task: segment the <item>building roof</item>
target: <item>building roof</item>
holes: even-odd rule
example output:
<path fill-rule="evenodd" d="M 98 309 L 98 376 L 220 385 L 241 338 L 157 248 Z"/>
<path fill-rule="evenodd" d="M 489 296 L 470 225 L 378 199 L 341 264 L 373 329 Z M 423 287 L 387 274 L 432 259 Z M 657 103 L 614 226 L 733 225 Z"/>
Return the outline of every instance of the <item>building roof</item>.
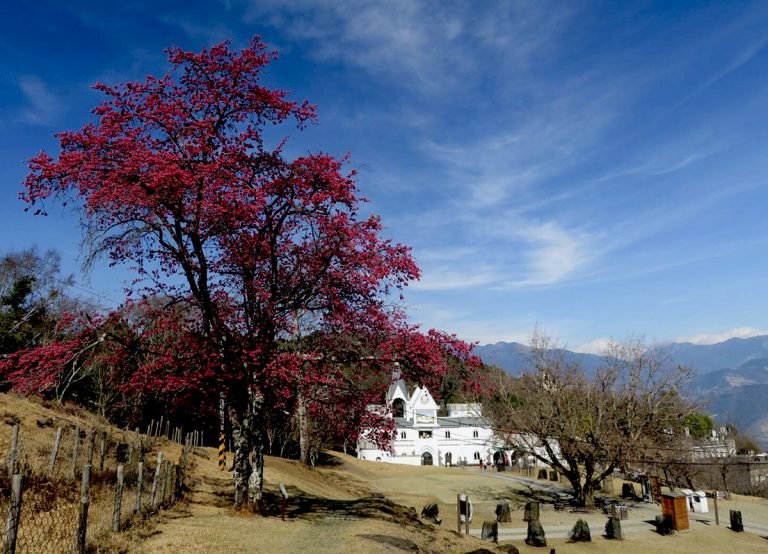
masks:
<path fill-rule="evenodd" d="M 436 427 L 427 430 L 446 428 L 473 427 L 479 427 L 490 428 L 490 423 L 486 418 L 480 417 L 437 417 L 438 423 Z M 400 417 L 394 418 L 396 428 L 415 428 L 424 429 L 422 425 L 416 426 L 413 421 Z"/>
<path fill-rule="evenodd" d="M 395 396 L 398 390 L 401 392 L 404 401 L 408 402 L 410 398 L 405 381 L 402 379 L 400 379 L 395 382 L 391 384 L 388 390 L 386 398 L 387 403 L 390 403 L 397 396 Z"/>

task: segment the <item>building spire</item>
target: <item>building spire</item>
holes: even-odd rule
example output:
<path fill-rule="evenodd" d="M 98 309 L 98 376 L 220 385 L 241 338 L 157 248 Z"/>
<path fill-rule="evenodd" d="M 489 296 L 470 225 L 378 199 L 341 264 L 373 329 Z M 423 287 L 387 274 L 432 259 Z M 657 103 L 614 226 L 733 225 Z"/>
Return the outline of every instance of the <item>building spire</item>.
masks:
<path fill-rule="evenodd" d="M 392 382 L 395 383 L 402 379 L 401 373 L 401 370 L 399 362 L 395 361 L 393 364 L 392 375 Z"/>

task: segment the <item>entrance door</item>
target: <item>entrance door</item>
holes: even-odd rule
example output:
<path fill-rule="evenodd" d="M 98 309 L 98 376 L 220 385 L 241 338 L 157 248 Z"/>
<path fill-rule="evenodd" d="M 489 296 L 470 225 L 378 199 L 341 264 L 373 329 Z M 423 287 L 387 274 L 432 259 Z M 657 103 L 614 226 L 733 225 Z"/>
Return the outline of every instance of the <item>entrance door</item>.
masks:
<path fill-rule="evenodd" d="M 433 458 L 431 454 L 432 453 L 426 452 L 422 454 L 421 459 L 421 464 L 424 465 L 429 465 L 429 466 L 433 465 Z"/>
<path fill-rule="evenodd" d="M 445 464 L 446 466 L 451 467 L 452 465 L 452 453 L 448 452 L 445 456 Z"/>

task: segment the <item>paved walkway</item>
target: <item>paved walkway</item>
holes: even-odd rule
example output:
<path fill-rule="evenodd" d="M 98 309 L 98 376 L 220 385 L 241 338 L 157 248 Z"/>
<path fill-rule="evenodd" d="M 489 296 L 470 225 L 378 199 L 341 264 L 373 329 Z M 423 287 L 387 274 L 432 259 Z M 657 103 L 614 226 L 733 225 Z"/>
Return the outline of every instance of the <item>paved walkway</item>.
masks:
<path fill-rule="evenodd" d="M 649 531 L 655 531 L 654 518 L 662 512 L 659 505 L 653 503 L 633 502 L 625 502 L 629 507 L 629 519 L 621 521 L 622 531 L 629 534 Z M 534 490 L 545 492 L 553 496 L 566 496 L 570 497 L 569 488 L 558 483 L 540 480 L 530 477 L 521 476 L 502 472 L 488 475 L 503 480 L 524 484 Z M 606 521 L 606 516 L 598 511 L 585 514 L 574 514 L 574 521 L 580 517 L 588 522 L 592 535 L 603 535 Z M 689 513 L 689 522 L 692 529 L 699 525 L 715 525 L 716 520 L 711 499 L 708 513 Z M 527 535 L 527 527 L 503 527 L 511 524 L 501 524 L 499 530 L 499 540 L 523 540 Z M 744 530 L 764 537 L 768 537 L 768 522 L 752 522 L 748 518 L 743 521 Z M 549 526 L 544 529 L 547 537 L 554 538 L 567 538 L 574 525 Z M 729 512 L 721 507 L 719 515 L 720 526 L 726 527 L 730 525 Z M 470 534 L 477 537 L 481 537 L 481 528 L 470 528 Z"/>

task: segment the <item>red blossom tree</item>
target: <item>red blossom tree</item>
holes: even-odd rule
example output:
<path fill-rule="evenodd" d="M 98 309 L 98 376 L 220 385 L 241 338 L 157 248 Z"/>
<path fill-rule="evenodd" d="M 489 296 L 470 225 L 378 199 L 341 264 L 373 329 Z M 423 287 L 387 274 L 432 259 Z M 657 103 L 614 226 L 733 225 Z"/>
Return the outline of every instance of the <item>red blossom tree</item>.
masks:
<path fill-rule="evenodd" d="M 145 281 L 136 288 L 190 307 L 196 317 L 182 346 L 206 357 L 206 363 L 195 365 L 195 382 L 226 389 L 235 440 L 235 502 L 239 507 L 246 497 L 253 508 L 261 499 L 264 437 L 260 421 L 265 406 L 276 406 L 297 394 L 308 399 L 303 408 L 320 419 L 320 403 L 355 398 L 357 402 L 334 402 L 335 420 L 355 423 L 371 417 L 361 407 L 387 378 L 390 360 L 407 359 L 406 369 L 414 381 L 426 381 L 448 370 L 448 359 L 471 360 L 468 347 L 452 337 L 435 333 L 417 339 L 418 331 L 409 327 L 391 295 L 420 274 L 407 248 L 383 239 L 379 217 L 362 218 L 354 171 L 344 172 L 345 161 L 320 152 L 286 160 L 282 143 L 270 148 L 264 137 L 265 126 L 295 121 L 299 127 L 316 119 L 314 106 L 289 100 L 285 92 L 262 86 L 261 72 L 275 57 L 257 37 L 242 51 L 233 51 L 226 42 L 194 54 L 174 47 L 168 51 L 171 68 L 167 75 L 111 86 L 95 85 L 108 98 L 93 111 L 96 119 L 79 130 L 58 134 L 61 150 L 56 160 L 43 152 L 32 159 L 23 199 L 40 213 L 49 197 L 78 206 L 93 255 L 106 254 L 113 263 L 131 264 Z M 141 367 L 131 382 L 137 386 L 158 387 L 158 378 L 175 387 L 188 385 L 192 377 L 173 354 Z M 307 348 L 290 345 L 295 332 L 297 312 L 313 341 Z"/>

